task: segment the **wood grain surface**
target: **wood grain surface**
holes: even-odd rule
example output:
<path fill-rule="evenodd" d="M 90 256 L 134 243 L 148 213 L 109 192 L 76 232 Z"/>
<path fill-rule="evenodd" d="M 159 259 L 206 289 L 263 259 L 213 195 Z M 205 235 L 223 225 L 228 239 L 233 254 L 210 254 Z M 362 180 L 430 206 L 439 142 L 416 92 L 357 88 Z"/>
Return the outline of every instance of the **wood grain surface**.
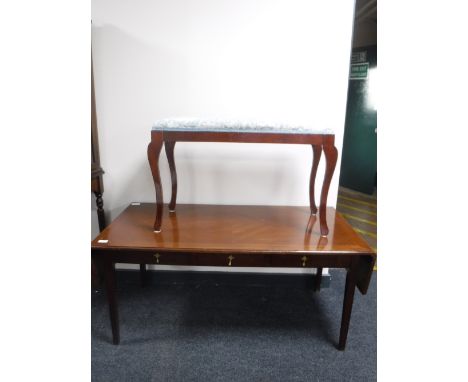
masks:
<path fill-rule="evenodd" d="M 330 231 L 328 237 L 320 237 L 319 216 L 311 216 L 309 207 L 272 206 L 197 205 L 189 204 L 178 205 L 176 213 L 169 213 L 168 208 L 164 208 L 162 231 L 158 233 L 153 232 L 153 224 L 156 207 L 154 203 L 142 203 L 138 205 L 129 205 L 92 243 L 92 249 L 151 249 L 165 251 L 211 253 L 275 253 L 279 254 L 308 253 L 317 255 L 330 253 L 363 254 L 373 254 L 373 250 L 353 229 L 334 208 L 327 207 L 327 219 Z M 99 243 L 98 240 L 108 240 L 108 243 Z M 306 233 L 308 225 L 312 232 Z"/>

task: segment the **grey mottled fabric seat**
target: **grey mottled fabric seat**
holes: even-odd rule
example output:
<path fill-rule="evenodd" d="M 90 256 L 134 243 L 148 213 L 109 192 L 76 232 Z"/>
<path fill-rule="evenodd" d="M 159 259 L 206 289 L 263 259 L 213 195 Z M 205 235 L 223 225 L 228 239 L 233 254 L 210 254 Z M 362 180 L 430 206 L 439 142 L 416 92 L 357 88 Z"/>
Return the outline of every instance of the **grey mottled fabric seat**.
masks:
<path fill-rule="evenodd" d="M 263 122 L 263 121 L 229 120 L 221 119 L 201 119 L 179 118 L 170 118 L 156 121 L 153 125 L 152 131 L 178 131 L 223 132 L 256 133 L 273 133 L 296 134 L 319 134 L 334 135 L 333 130 L 328 128 L 307 128 L 302 126 Z"/>

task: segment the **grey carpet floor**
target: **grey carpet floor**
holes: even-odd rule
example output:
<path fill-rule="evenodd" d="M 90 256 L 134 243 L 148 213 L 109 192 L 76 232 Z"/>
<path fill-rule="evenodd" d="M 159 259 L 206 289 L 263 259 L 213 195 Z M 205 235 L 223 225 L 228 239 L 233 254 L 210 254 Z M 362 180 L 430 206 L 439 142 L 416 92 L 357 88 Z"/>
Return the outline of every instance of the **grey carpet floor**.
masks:
<path fill-rule="evenodd" d="M 121 344 L 116 346 L 111 344 L 111 330 L 104 291 L 92 292 L 92 381 L 346 381 L 376 381 L 376 285 L 377 273 L 375 272 L 367 295 L 363 296 L 356 291 L 346 351 L 342 352 L 336 349 L 339 333 L 345 276 L 344 270 L 331 270 L 331 286 L 316 293 L 305 288 L 255 284 L 249 285 L 212 282 L 194 284 L 152 285 L 143 288 L 131 283 L 118 285 Z"/>

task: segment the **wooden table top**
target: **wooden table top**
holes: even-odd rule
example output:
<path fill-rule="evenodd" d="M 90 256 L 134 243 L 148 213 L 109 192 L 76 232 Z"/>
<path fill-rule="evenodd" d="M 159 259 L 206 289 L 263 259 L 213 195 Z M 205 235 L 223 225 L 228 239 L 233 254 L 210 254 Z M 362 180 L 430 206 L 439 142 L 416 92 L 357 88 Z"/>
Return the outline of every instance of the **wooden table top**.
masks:
<path fill-rule="evenodd" d="M 312 233 L 306 233 L 306 228 L 309 222 L 310 214 L 310 207 L 272 206 L 247 206 L 178 204 L 176 213 L 169 213 L 167 205 L 164 206 L 162 232 L 154 233 L 153 228 L 156 207 L 154 203 L 142 203 L 138 205 L 130 205 L 103 231 L 92 242 L 92 248 L 121 249 L 146 249 L 177 252 L 224 253 L 265 253 L 288 254 L 292 253 L 321 254 L 334 253 L 357 254 L 375 254 L 369 245 L 363 240 L 334 208 L 327 207 L 327 219 L 330 232 L 327 237 L 320 237 L 320 223 L 314 216 L 311 221 Z M 108 243 L 99 243 L 98 240 L 108 240 Z"/>

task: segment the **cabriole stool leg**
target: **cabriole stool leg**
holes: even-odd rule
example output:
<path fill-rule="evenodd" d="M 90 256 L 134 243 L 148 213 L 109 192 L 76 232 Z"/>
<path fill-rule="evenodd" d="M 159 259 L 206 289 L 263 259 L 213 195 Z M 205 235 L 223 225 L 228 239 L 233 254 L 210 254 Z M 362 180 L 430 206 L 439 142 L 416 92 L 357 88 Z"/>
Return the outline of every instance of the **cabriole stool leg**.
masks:
<path fill-rule="evenodd" d="M 322 150 L 321 145 L 312 145 L 313 155 L 313 160 L 310 177 L 309 190 L 310 207 L 311 213 L 315 215 L 317 212 L 317 207 L 315 201 L 315 183 L 317 171 L 321 156 Z"/>
<path fill-rule="evenodd" d="M 162 219 L 163 205 L 163 196 L 160 176 L 159 167 L 159 158 L 163 143 L 163 132 L 153 131 L 151 134 L 151 141 L 148 147 L 147 153 L 150 166 L 154 182 L 155 189 L 156 195 L 156 216 L 154 224 L 154 232 L 159 233 L 161 230 Z"/>
<path fill-rule="evenodd" d="M 320 228 L 322 236 L 327 236 L 329 231 L 326 218 L 326 210 L 328 194 L 329 189 L 330 185 L 333 175 L 337 160 L 338 154 L 337 149 L 332 145 L 323 145 L 323 150 L 325 155 L 326 161 L 326 167 L 324 179 L 322 187 L 320 203 Z"/>
<path fill-rule="evenodd" d="M 176 205 L 177 191 L 177 175 L 175 163 L 174 156 L 175 141 L 165 141 L 165 147 L 166 155 L 168 160 L 171 176 L 172 188 L 171 199 L 169 205 L 169 212 L 175 212 Z"/>

